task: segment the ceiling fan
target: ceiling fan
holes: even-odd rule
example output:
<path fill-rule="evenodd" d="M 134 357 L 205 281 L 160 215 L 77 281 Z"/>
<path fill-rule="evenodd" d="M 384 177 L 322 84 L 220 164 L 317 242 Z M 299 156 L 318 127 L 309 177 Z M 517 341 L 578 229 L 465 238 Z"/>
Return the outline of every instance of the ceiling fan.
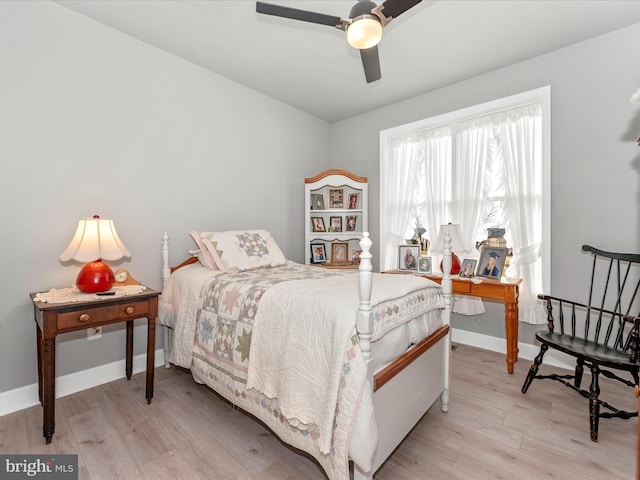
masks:
<path fill-rule="evenodd" d="M 336 27 L 341 30 L 346 31 L 348 43 L 353 47 L 359 49 L 365 73 L 367 83 L 373 82 L 381 78 L 380 66 L 377 45 L 380 41 L 382 36 L 382 29 L 392 20 L 422 1 L 423 0 L 386 0 L 380 6 L 369 0 L 359 0 L 352 8 L 349 15 L 349 20 L 344 20 L 340 17 L 256 1 L 256 11 L 259 13 Z"/>

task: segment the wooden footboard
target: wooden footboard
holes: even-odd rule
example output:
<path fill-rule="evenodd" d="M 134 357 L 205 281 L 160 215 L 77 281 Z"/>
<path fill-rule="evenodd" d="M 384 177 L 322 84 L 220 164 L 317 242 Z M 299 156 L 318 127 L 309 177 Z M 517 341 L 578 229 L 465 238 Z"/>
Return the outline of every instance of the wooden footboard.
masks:
<path fill-rule="evenodd" d="M 424 353 L 449 333 L 449 325 L 444 325 L 430 336 L 426 338 L 390 364 L 380 371 L 374 377 L 374 392 L 391 380 L 399 373 L 420 357 Z"/>
<path fill-rule="evenodd" d="M 353 480 L 372 480 L 374 474 L 436 400 L 440 396 L 442 412 L 448 412 L 450 372 L 450 338 L 449 333 L 452 285 L 450 274 L 451 266 L 451 240 L 449 235 L 445 233 L 443 267 L 444 272 L 441 287 L 444 295 L 445 307 L 442 312 L 443 326 L 439 330 L 397 359 L 375 376 L 369 372 L 374 398 L 374 411 L 378 433 L 378 442 L 371 470 L 367 472 L 361 471 L 358 465 L 353 466 Z M 357 326 L 361 350 L 371 366 L 370 340 L 373 332 L 373 321 L 370 302 L 371 288 L 371 242 L 366 232 L 360 243 L 362 251 L 360 269 L 360 304 L 357 320 Z"/>
<path fill-rule="evenodd" d="M 446 333 L 419 356 L 374 393 L 374 410 L 376 423 L 378 431 L 378 443 L 373 462 L 373 469 L 369 472 L 363 472 L 359 470 L 358 466 L 354 465 L 354 480 L 372 480 L 373 475 L 436 401 L 441 397 L 441 408 L 445 410 L 448 399 L 443 393 L 448 382 L 448 373 L 443 370 L 445 359 L 449 354 L 449 337 Z"/>

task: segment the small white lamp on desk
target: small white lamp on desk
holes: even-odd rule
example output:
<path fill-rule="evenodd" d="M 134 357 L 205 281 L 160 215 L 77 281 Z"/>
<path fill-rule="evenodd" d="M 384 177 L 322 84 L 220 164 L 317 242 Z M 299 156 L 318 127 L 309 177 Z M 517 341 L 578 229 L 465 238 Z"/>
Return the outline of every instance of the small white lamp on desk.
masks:
<path fill-rule="evenodd" d="M 115 261 L 125 258 L 130 258 L 130 253 L 119 238 L 112 219 L 102 219 L 96 214 L 92 218 L 80 218 L 75 234 L 70 243 L 59 257 L 62 262 L 68 262 L 72 260 L 84 263 L 88 262 L 80 271 L 76 279 L 76 286 L 81 292 L 88 293 L 106 292 L 113 286 L 115 279 L 113 270 L 101 260 Z"/>
<path fill-rule="evenodd" d="M 447 232 L 450 236 L 451 240 L 451 249 L 452 253 L 451 258 L 452 263 L 451 268 L 451 275 L 455 275 L 459 274 L 461 267 L 461 263 L 460 258 L 455 254 L 458 253 L 467 251 L 462 242 L 460 231 L 460 225 L 449 223 L 445 225 L 441 225 L 436 239 L 431 248 L 432 252 L 444 254 L 444 237 Z M 441 261 L 440 268 L 441 272 L 443 266 Z"/>

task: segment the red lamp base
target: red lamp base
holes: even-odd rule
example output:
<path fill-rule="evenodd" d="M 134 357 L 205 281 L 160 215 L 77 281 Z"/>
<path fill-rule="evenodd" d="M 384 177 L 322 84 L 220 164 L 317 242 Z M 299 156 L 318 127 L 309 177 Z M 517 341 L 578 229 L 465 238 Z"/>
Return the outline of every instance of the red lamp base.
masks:
<path fill-rule="evenodd" d="M 99 259 L 95 261 L 87 263 L 80 271 L 76 279 L 76 285 L 79 290 L 84 293 L 95 293 L 108 291 L 112 287 L 115 280 L 114 274 L 110 267 Z"/>
<path fill-rule="evenodd" d="M 461 269 L 461 262 L 459 258 L 456 254 L 452 253 L 451 258 L 452 263 L 451 266 L 451 275 L 458 275 Z M 441 261 L 440 265 L 440 269 L 442 273 L 443 271 L 443 261 Z"/>

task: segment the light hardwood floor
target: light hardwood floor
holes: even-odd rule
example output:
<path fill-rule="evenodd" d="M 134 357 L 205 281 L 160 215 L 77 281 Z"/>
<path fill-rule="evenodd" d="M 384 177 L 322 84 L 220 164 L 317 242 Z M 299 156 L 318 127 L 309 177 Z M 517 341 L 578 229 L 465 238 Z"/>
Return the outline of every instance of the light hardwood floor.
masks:
<path fill-rule="evenodd" d="M 144 373 L 136 375 L 128 382 L 123 379 L 59 399 L 56 403 L 56 431 L 51 445 L 45 445 L 42 435 L 42 412 L 39 406 L 0 417 L 0 453 L 78 453 L 81 480 L 121 479 L 322 480 L 327 478 L 313 460 L 283 444 L 256 420 L 231 406 L 207 388 L 194 383 L 189 372 L 174 368 L 158 368 L 156 372 L 155 395 L 151 405 L 147 405 L 144 396 Z M 602 419 L 600 425 L 599 443 L 590 442 L 587 400 L 557 382 L 536 379 L 525 396 L 519 392 L 530 362 L 521 359 L 516 365 L 514 376 L 507 374 L 503 355 L 466 346 L 457 346 L 452 353 L 452 387 L 449 413 L 442 413 L 437 402 L 378 472 L 375 480 L 524 479 L 635 479 L 637 420 Z M 632 389 L 605 379 L 601 382 L 602 394 L 616 398 L 620 407 L 635 410 L 636 401 Z"/>

